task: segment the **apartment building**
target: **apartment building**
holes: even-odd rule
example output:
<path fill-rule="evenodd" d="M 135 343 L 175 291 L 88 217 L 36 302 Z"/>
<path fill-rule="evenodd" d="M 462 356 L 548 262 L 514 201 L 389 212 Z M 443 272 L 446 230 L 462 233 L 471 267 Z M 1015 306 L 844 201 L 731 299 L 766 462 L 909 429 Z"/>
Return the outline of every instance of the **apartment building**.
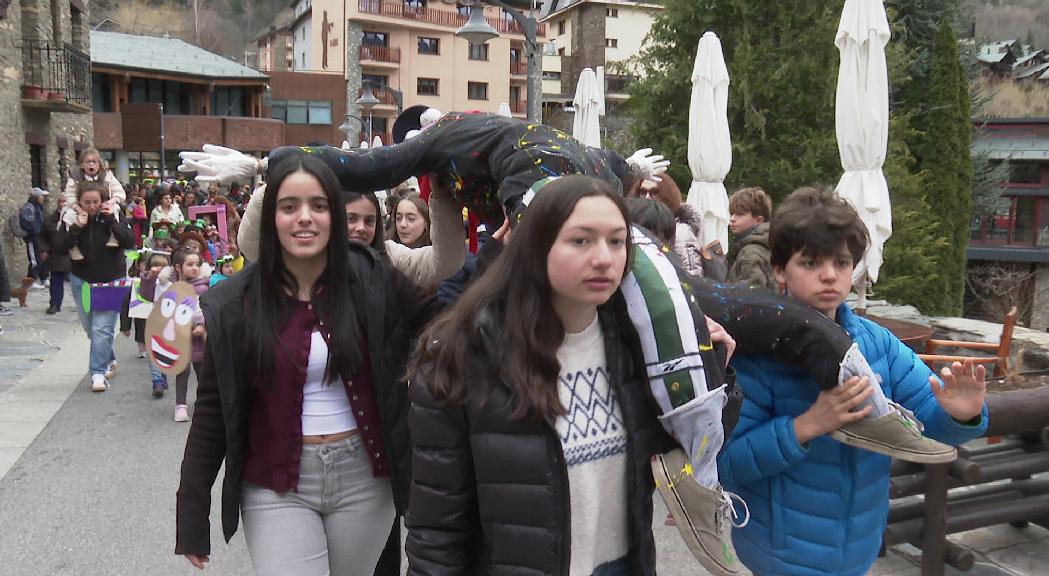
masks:
<path fill-rule="evenodd" d="M 25 202 L 32 187 L 40 187 L 54 192 L 62 189 L 68 174 L 68 167 L 76 162 L 77 153 L 92 144 L 91 95 L 87 1 L 81 0 L 0 0 L 0 111 L 0 165 L 0 217 L 4 223 Z M 27 271 L 24 244 L 10 233 L 5 225 L 0 244 L 10 276 L 19 279 Z"/>
<path fill-rule="evenodd" d="M 118 179 L 125 182 L 162 177 L 175 177 L 179 151 L 199 149 L 204 143 L 217 144 L 248 152 L 263 153 L 284 143 L 284 124 L 268 117 L 265 108 L 269 78 L 264 74 L 175 38 L 143 36 L 92 30 L 90 86 L 94 144 L 105 156 Z"/>
<path fill-rule="evenodd" d="M 613 144 L 625 137 L 628 119 L 616 113 L 618 106 L 627 99 L 626 87 L 632 78 L 612 73 L 611 64 L 625 61 L 639 53 L 655 18 L 664 8 L 660 3 L 628 0 L 549 0 L 541 20 L 547 27 L 548 31 L 543 63 L 544 122 L 570 131 L 573 115 L 564 109 L 571 105 L 580 72 L 585 68 L 605 67 L 606 116 L 602 120 L 603 139 Z"/>
<path fill-rule="evenodd" d="M 467 22 L 470 11 L 465 7 L 434 0 L 297 0 L 292 5 L 293 19 L 289 26 L 292 48 L 292 71 L 342 75 L 346 81 L 346 99 L 353 126 L 360 131 L 352 137 L 361 138 L 371 122 L 372 133 L 389 143 L 393 122 L 400 110 L 419 103 L 446 111 L 478 110 L 494 113 L 502 103 L 508 103 L 515 117 L 526 118 L 527 64 L 524 53 L 524 35 L 512 17 L 496 7 L 484 7 L 486 20 L 502 34 L 484 45 L 474 45 L 455 36 L 455 31 Z M 355 104 L 364 81 L 370 81 L 380 104 L 363 113 Z M 545 26 L 539 25 L 539 43 L 545 42 Z M 286 95 L 274 88 L 273 99 L 284 100 Z M 335 125 L 342 124 L 344 117 L 331 119 Z"/>

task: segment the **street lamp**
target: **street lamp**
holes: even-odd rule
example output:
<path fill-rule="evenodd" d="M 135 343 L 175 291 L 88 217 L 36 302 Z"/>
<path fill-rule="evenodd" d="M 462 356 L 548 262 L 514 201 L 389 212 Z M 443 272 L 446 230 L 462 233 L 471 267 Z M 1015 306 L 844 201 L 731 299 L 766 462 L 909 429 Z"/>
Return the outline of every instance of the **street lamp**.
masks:
<path fill-rule="evenodd" d="M 354 132 L 354 125 L 349 122 L 351 118 L 355 120 L 363 127 L 364 122 L 357 116 L 347 113 L 343 123 L 337 128 L 345 134 L 344 140 L 349 143 L 351 147 L 356 143 L 351 141 L 351 133 Z"/>
<path fill-rule="evenodd" d="M 374 96 L 371 82 L 366 80 L 362 84 L 362 95 L 356 100 L 356 104 L 363 110 L 368 112 L 368 142 L 371 143 L 373 137 L 372 130 L 372 109 L 381 102 Z"/>
<path fill-rule="evenodd" d="M 483 44 L 499 35 L 497 30 L 488 24 L 482 12 L 485 4 L 501 7 L 506 14 L 510 15 L 521 29 L 525 37 L 525 56 L 528 62 L 527 86 L 528 118 L 531 123 L 542 123 L 542 66 L 541 61 L 542 53 L 537 41 L 538 20 L 501 0 L 458 0 L 458 2 L 470 7 L 469 21 L 454 33 L 474 44 Z M 457 0 L 441 0 L 451 4 Z"/>

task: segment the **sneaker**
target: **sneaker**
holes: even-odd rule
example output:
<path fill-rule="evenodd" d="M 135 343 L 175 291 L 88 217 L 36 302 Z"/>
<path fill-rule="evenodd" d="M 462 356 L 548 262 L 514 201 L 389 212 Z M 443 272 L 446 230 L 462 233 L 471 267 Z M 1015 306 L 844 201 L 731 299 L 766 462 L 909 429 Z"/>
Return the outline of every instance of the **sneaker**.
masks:
<path fill-rule="evenodd" d="M 841 443 L 911 462 L 929 464 L 951 462 L 957 458 L 956 448 L 922 436 L 924 427 L 909 410 L 889 400 L 890 414 L 877 418 L 867 418 L 841 426 L 829 435 Z"/>
<path fill-rule="evenodd" d="M 109 365 L 105 374 L 105 379 L 112 379 L 119 367 L 119 363 L 114 360 Z"/>
<path fill-rule="evenodd" d="M 158 382 L 154 382 L 152 386 L 153 391 L 152 392 L 152 397 L 155 399 L 161 398 L 164 396 L 164 392 L 165 388 L 162 383 Z"/>
<path fill-rule="evenodd" d="M 744 501 L 734 494 L 723 490 L 719 484 L 714 490 L 703 486 L 692 479 L 692 468 L 683 450 L 677 449 L 670 452 L 654 456 L 651 464 L 656 486 L 688 548 L 703 567 L 716 576 L 731 576 L 742 574 L 743 567 L 736 557 L 731 538 L 731 528 L 745 526 L 750 517 Z M 742 503 L 747 515 L 740 524 L 735 524 L 736 513 L 732 503 L 732 497 Z"/>
<path fill-rule="evenodd" d="M 146 358 L 146 352 L 144 351 L 139 351 L 137 355 L 137 358 L 142 359 Z"/>
<path fill-rule="evenodd" d="M 60 307 L 52 305 L 47 309 L 46 314 L 50 315 L 54 315 L 60 311 Z"/>
<path fill-rule="evenodd" d="M 38 291 L 46 290 L 50 289 L 46 285 L 39 282 L 39 281 L 35 281 L 30 287 L 31 290 Z"/>
<path fill-rule="evenodd" d="M 49 278 L 47 279 L 45 279 L 44 283 L 43 283 L 46 288 L 50 289 L 51 285 Z"/>
<path fill-rule="evenodd" d="M 188 414 L 187 405 L 176 405 L 174 416 L 174 422 L 186 422 L 190 419 Z"/>
<path fill-rule="evenodd" d="M 0 316 L 10 316 L 14 314 L 13 310 L 5 306 L 1 305 L 0 306 Z"/>
<path fill-rule="evenodd" d="M 92 379 L 91 390 L 94 392 L 104 392 L 110 389 L 110 385 L 108 381 L 103 374 L 93 374 Z"/>

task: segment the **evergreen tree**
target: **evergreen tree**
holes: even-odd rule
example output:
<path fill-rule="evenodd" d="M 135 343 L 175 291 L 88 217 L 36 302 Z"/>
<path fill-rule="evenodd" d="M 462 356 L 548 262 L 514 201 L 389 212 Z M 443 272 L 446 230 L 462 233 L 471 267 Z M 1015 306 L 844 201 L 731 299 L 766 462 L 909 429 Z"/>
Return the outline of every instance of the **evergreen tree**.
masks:
<path fill-rule="evenodd" d="M 687 152 L 688 118 L 692 68 L 700 35 L 710 29 L 720 36 L 731 79 L 728 115 L 733 144 L 733 166 L 726 183 L 729 189 L 746 184 L 761 186 L 776 198 L 781 198 L 799 185 L 822 182 L 835 183 L 841 171 L 834 133 L 834 98 L 838 64 L 837 50 L 833 44 L 841 1 L 820 0 L 792 3 L 733 0 L 701 2 L 694 0 L 667 0 L 664 12 L 653 22 L 649 46 L 637 59 L 644 80 L 632 84 L 630 105 L 635 119 L 633 130 L 639 144 L 654 145 L 672 161 L 671 175 L 679 181 L 688 182 Z"/>
<path fill-rule="evenodd" d="M 966 256 L 972 207 L 971 189 L 972 181 L 972 166 L 970 147 L 970 101 L 967 78 L 959 60 L 957 42 L 949 24 L 945 22 L 941 27 L 932 56 L 928 95 L 928 112 L 925 123 L 923 141 L 918 154 L 926 179 L 931 219 L 941 225 L 947 248 L 938 254 L 937 267 L 943 275 L 942 305 L 928 313 L 961 315 Z"/>

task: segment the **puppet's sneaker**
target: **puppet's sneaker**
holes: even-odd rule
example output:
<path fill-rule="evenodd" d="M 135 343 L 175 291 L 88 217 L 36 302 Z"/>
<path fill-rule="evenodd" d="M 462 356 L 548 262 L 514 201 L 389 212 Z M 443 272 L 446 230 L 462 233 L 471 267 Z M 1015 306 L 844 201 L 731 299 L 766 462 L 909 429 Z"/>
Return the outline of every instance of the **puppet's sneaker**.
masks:
<path fill-rule="evenodd" d="M 689 461 L 683 450 L 677 449 L 670 452 L 653 457 L 651 465 L 656 486 L 688 548 L 703 567 L 716 576 L 733 576 L 743 573 L 743 566 L 737 559 L 731 538 L 731 528 L 745 526 L 749 517 L 749 510 L 741 524 L 734 524 L 735 511 L 732 504 L 732 497 L 738 498 L 746 510 L 746 504 L 739 497 L 722 489 L 719 485 L 713 489 L 702 486 L 693 479 Z"/>
<path fill-rule="evenodd" d="M 922 434 L 924 427 L 908 409 L 889 401 L 890 413 L 878 418 L 867 418 L 843 425 L 829 435 L 842 443 L 906 461 L 925 464 L 948 463 L 958 458 L 956 448 L 928 438 Z"/>

